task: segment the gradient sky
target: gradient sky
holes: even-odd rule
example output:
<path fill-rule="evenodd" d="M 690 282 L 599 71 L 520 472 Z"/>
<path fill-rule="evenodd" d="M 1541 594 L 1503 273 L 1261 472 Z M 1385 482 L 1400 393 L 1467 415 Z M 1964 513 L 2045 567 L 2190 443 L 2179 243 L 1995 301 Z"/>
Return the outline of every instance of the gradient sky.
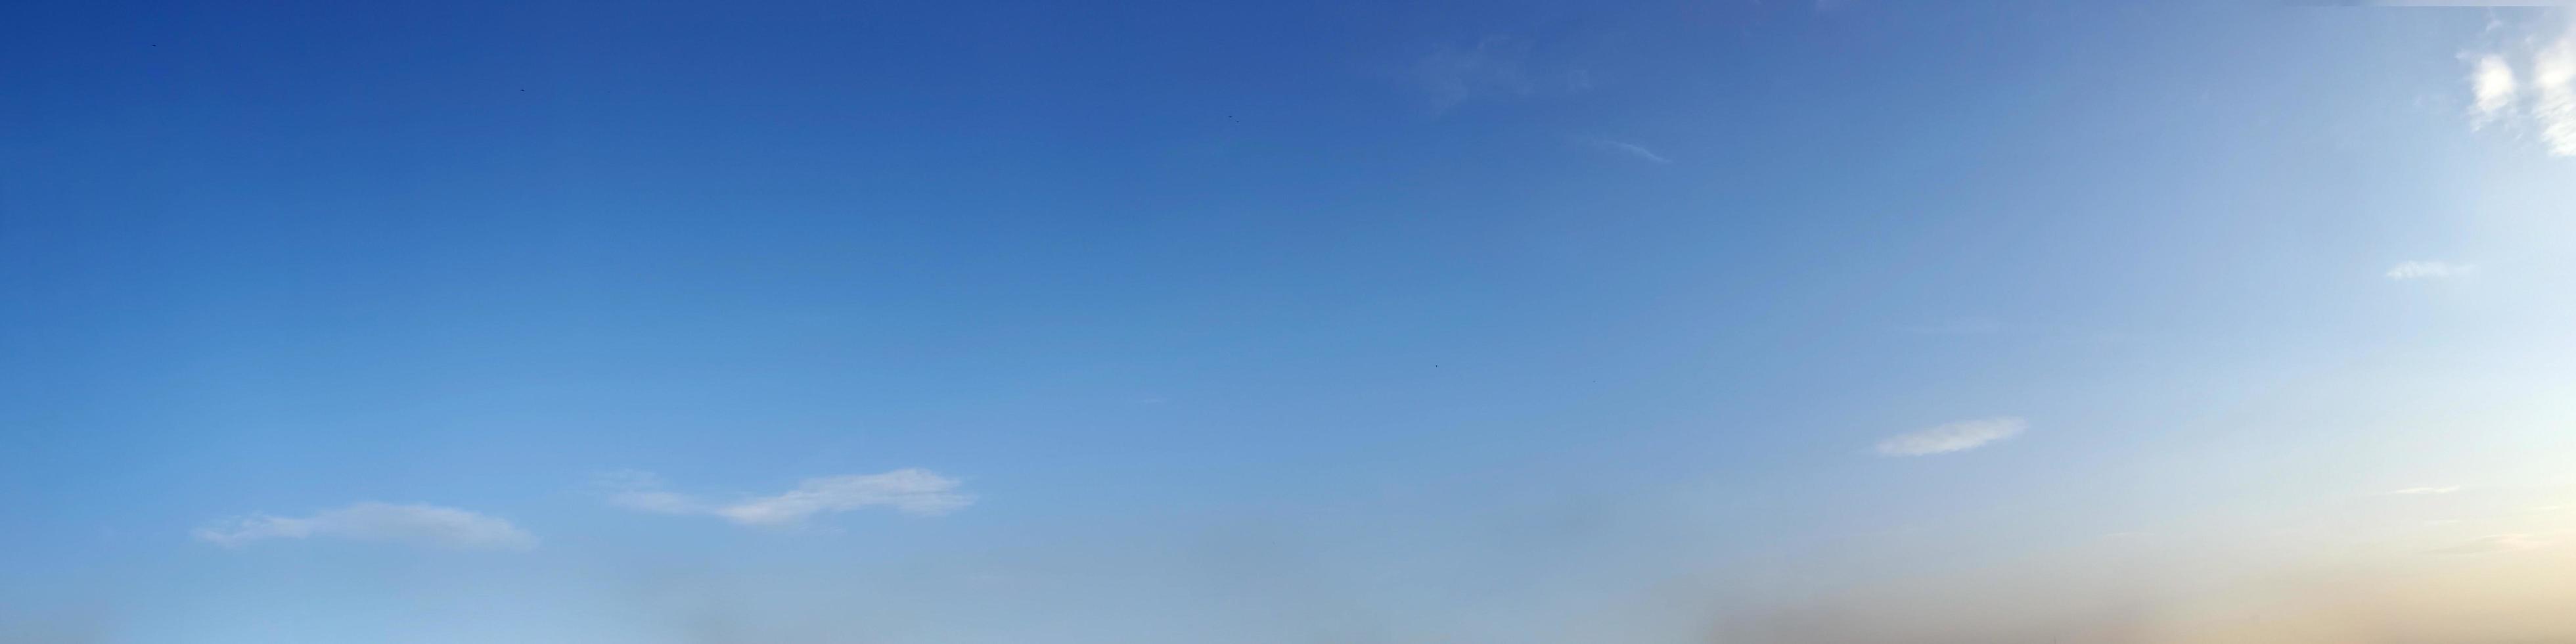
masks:
<path fill-rule="evenodd" d="M 2576 284 L 2576 27 L 2566 9 L 2290 7 L 2266 3 L 1566 2 L 13 3 L 0 10 L 0 618 L 0 643 L 1312 643 L 2576 642 Z"/>

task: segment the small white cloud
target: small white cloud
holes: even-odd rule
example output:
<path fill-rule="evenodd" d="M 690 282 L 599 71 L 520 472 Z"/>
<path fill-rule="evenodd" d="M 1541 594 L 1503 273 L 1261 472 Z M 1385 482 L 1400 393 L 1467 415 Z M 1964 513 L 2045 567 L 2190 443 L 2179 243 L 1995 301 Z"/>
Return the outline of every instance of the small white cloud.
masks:
<path fill-rule="evenodd" d="M 2548 546 L 2551 542 L 2530 534 L 2509 533 L 2485 536 L 2464 544 L 2426 551 L 2437 554 L 2481 554 L 2527 550 Z"/>
<path fill-rule="evenodd" d="M 2473 127 L 2483 128 L 2509 115 L 2516 101 L 2518 86 L 2514 71 L 2503 55 L 2488 54 L 2478 57 L 2471 79 L 2473 102 L 2471 115 Z"/>
<path fill-rule="evenodd" d="M 2390 269 L 2384 274 L 2388 279 L 2399 280 L 2430 279 L 2460 277 L 2475 274 L 2476 266 L 2438 261 L 2403 261 Z"/>
<path fill-rule="evenodd" d="M 738 524 L 767 527 L 797 526 L 813 516 L 881 506 L 912 514 L 939 515 L 973 504 L 974 497 L 959 490 L 961 482 L 923 469 L 909 468 L 874 474 L 832 476 L 806 479 L 795 489 L 777 495 L 744 499 L 728 503 L 716 503 L 662 489 L 659 481 L 648 473 L 626 472 L 603 477 L 602 484 L 610 489 L 607 502 L 620 507 L 654 513 L 716 516 Z"/>
<path fill-rule="evenodd" d="M 2400 495 L 2422 495 L 2447 494 L 2459 491 L 2464 488 L 2454 485 L 2452 486 L 2437 486 L 2413 487 L 2391 491 L 2389 494 Z"/>
<path fill-rule="evenodd" d="M 1886 438 L 1876 444 L 1876 452 L 1888 456 L 1918 456 L 1963 451 L 2017 435 L 2026 429 L 2027 421 L 2017 417 L 1998 417 L 1950 423 L 1919 431 Z"/>
<path fill-rule="evenodd" d="M 1573 138 L 1577 143 L 1597 149 L 1615 153 L 1658 164 L 1670 164 L 1671 160 L 1641 145 L 1596 137 L 1579 136 Z"/>
<path fill-rule="evenodd" d="M 538 539 L 505 520 L 460 509 L 426 505 L 402 505 L 374 502 L 364 502 L 312 514 L 308 517 L 247 516 L 192 531 L 196 539 L 227 547 L 236 547 L 263 540 L 326 537 L 461 549 L 495 549 L 522 550 L 534 547 Z"/>

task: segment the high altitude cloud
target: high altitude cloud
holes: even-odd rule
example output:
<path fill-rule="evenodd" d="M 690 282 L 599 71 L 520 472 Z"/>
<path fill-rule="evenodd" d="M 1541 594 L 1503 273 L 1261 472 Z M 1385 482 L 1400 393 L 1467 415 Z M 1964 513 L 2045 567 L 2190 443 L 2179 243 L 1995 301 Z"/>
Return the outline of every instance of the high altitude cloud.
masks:
<path fill-rule="evenodd" d="M 1639 144 L 1594 137 L 1580 136 L 1573 138 L 1576 143 L 1589 147 L 1659 164 L 1670 164 L 1671 160 Z"/>
<path fill-rule="evenodd" d="M 2394 266 L 2384 274 L 2387 278 L 2395 280 L 2407 280 L 2458 277 L 2473 274 L 2476 270 L 2475 266 L 2439 261 L 2404 261 Z"/>
<path fill-rule="evenodd" d="M 2472 102 L 2469 114 L 2473 128 L 2483 129 L 2499 125 L 2512 132 L 2534 134 L 2552 156 L 2576 157 L 2576 21 L 2542 29 L 2554 34 L 2463 56 L 2474 62 L 2468 79 Z"/>
<path fill-rule="evenodd" d="M 1888 456 L 1918 456 L 1963 451 L 2017 435 L 2027 428 L 2026 420 L 2016 417 L 1998 417 L 1949 423 L 1918 431 L 1886 438 L 1876 443 L 1876 452 Z"/>
<path fill-rule="evenodd" d="M 1470 46 L 1443 46 L 1418 59 L 1406 74 L 1421 90 L 1431 114 L 1441 114 L 1465 102 L 1481 98 L 1530 96 L 1545 93 L 1579 91 L 1589 86 L 1589 76 L 1580 68 L 1539 62 L 1538 50 L 1531 40 L 1506 36 L 1493 36 L 1481 40 Z"/>
<path fill-rule="evenodd" d="M 692 496 L 664 490 L 657 478 L 647 473 L 631 472 L 612 475 L 603 481 L 610 489 L 608 500 L 613 505 L 641 511 L 667 514 L 716 516 L 741 525 L 779 527 L 800 525 L 814 515 L 843 512 L 881 506 L 912 514 L 939 515 L 970 505 L 975 497 L 959 490 L 961 482 L 923 469 L 909 468 L 874 474 L 844 475 L 804 479 L 797 488 L 777 495 L 747 498 L 725 503 L 711 502 Z"/>
<path fill-rule="evenodd" d="M 263 540 L 324 537 L 462 549 L 525 549 L 535 547 L 537 538 L 505 520 L 460 509 L 426 505 L 402 505 L 374 502 L 362 502 L 301 517 L 250 515 L 193 531 L 195 539 L 232 548 Z"/>

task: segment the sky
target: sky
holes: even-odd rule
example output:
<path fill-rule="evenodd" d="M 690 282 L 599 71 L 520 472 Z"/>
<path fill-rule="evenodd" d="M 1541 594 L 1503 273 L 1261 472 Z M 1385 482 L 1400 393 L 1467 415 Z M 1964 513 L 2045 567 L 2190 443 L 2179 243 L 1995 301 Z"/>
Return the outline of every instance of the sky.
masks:
<path fill-rule="evenodd" d="M 2576 18 L 2566 8 L 2335 6 L 2345 4 L 1783 2 L 535 2 L 426 3 L 16 2 L 0 15 L 0 643 L 1554 643 L 2526 643 L 2576 638 L 2576 286 Z"/>

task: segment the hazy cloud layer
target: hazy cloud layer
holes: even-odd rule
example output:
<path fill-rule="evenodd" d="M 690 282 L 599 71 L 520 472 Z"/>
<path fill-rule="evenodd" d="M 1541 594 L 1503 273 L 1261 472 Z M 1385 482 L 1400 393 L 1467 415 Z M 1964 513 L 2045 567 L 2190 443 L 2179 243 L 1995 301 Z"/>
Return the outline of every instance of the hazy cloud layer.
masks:
<path fill-rule="evenodd" d="M 1950 423 L 1919 431 L 1886 438 L 1876 443 L 1876 451 L 1882 455 L 1895 456 L 1919 456 L 1968 450 L 2017 435 L 2026 429 L 2026 420 L 2015 417 L 1997 417 Z"/>
<path fill-rule="evenodd" d="M 250 515 L 193 531 L 195 539 L 232 548 L 260 541 L 280 539 L 339 538 L 460 549 L 525 549 L 535 547 L 537 538 L 505 520 L 460 509 L 426 505 L 402 505 L 374 502 L 362 502 L 301 517 Z"/>
<path fill-rule="evenodd" d="M 911 514 L 939 515 L 970 505 L 975 497 L 960 491 L 961 482 L 923 469 L 909 468 L 880 473 L 807 478 L 796 488 L 780 494 L 740 499 L 728 502 L 710 502 L 697 497 L 665 490 L 657 477 L 641 472 L 621 473 L 604 478 L 610 504 L 635 510 L 667 514 L 716 516 L 741 525 L 779 527 L 799 525 L 814 516 L 880 506 Z"/>

